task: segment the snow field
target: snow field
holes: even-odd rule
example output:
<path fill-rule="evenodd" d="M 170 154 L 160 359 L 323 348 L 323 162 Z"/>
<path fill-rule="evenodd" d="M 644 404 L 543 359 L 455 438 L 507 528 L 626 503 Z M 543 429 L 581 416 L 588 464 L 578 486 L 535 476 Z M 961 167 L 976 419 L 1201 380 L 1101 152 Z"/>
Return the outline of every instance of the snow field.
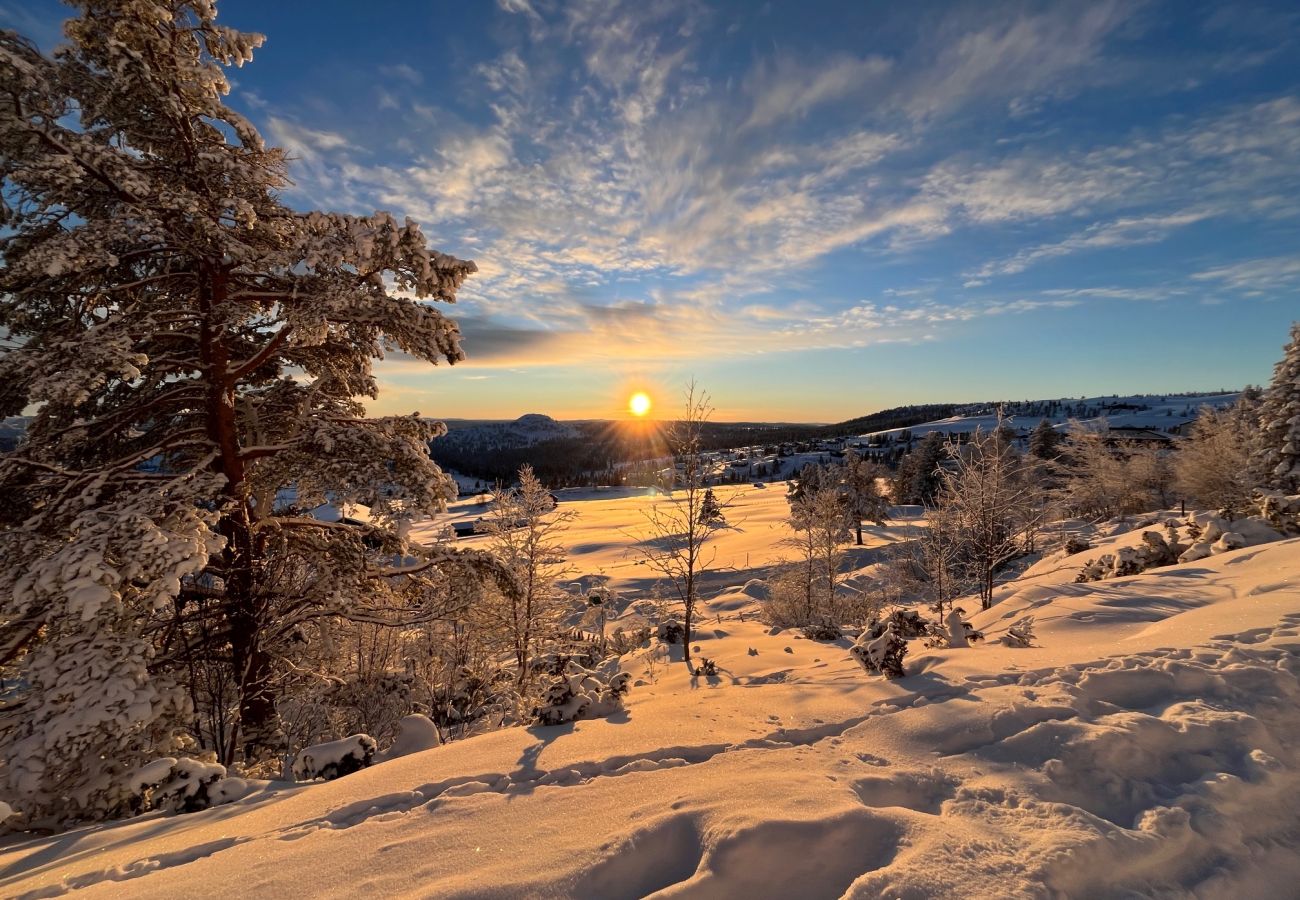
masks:
<path fill-rule="evenodd" d="M 696 655 L 717 660 L 718 676 L 692 677 L 680 661 L 680 648 L 645 647 L 622 658 L 634 685 L 625 710 L 608 719 L 502 731 L 397 758 L 330 783 L 296 786 L 272 784 L 236 803 L 187 816 L 151 816 L 0 847 L 0 894 L 22 898 L 55 897 L 76 889 L 93 896 L 168 897 L 187 895 L 534 897 L 888 897 L 1290 896 L 1300 872 L 1300 705 L 1300 538 L 1107 581 L 1074 584 L 1085 558 L 1140 538 L 1140 531 L 1093 538 L 1094 549 L 1071 557 L 1049 556 L 998 591 L 994 608 L 971 617 L 989 640 L 970 649 L 924 650 L 915 642 L 900 681 L 866 677 L 846 653 L 852 638 L 821 644 L 759 622 L 761 586 L 745 584 L 777 558 L 782 492 L 740 488 L 717 554 L 735 567 L 701 610 Z M 568 540 L 581 573 L 603 572 L 621 590 L 637 589 L 647 577 L 626 554 L 644 498 L 583 501 Z M 872 545 L 855 553 L 866 581 L 877 548 L 917 527 L 909 521 L 870 531 Z M 1036 646 L 1018 649 L 999 644 L 1000 633 L 1024 615 L 1035 616 Z"/>

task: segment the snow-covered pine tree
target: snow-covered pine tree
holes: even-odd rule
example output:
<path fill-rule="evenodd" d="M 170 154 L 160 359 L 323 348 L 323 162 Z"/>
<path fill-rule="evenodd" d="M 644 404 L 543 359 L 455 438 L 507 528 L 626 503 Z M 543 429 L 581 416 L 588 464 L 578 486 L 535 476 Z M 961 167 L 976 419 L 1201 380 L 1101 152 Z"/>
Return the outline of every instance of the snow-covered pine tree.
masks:
<path fill-rule="evenodd" d="M 1264 481 L 1264 487 L 1289 493 L 1300 492 L 1300 321 L 1292 325 L 1290 340 L 1285 346 L 1283 358 L 1275 365 L 1273 379 L 1265 392 L 1259 408 L 1260 436 L 1252 458 L 1253 468 Z"/>
<path fill-rule="evenodd" d="M 1050 421 L 1044 417 L 1030 434 L 1028 444 L 1028 450 L 1031 456 L 1041 460 L 1048 460 L 1055 459 L 1058 455 L 1058 449 L 1065 437 L 1062 433 L 1055 429 Z"/>
<path fill-rule="evenodd" d="M 942 484 L 939 472 L 941 464 L 947 456 L 944 433 L 934 431 L 926 434 L 919 444 L 902 458 L 895 474 L 895 495 L 901 503 L 932 504 Z"/>
<path fill-rule="evenodd" d="M 782 545 L 795 551 L 798 557 L 774 578 L 772 598 L 768 604 L 768 616 L 772 623 L 783 626 L 817 627 L 839 622 L 835 594 L 842 554 L 841 547 L 850 537 L 845 497 L 830 478 L 814 475 L 810 481 L 819 485 L 816 489 L 790 501 L 790 516 L 787 521 L 796 536 L 782 541 Z"/>
<path fill-rule="evenodd" d="M 713 489 L 710 487 L 705 489 L 698 516 L 699 524 L 714 527 L 725 527 L 726 521 L 722 508 Z"/>
<path fill-rule="evenodd" d="M 880 487 L 881 480 L 887 476 L 887 469 L 854 453 L 848 453 L 842 471 L 844 489 L 847 499 L 850 518 L 854 521 L 857 546 L 863 546 L 862 524 L 864 520 L 883 526 L 889 504 Z"/>
<path fill-rule="evenodd" d="M 33 818 L 45 813 L 72 818 L 110 813 L 109 768 L 129 767 L 170 744 L 180 703 L 170 680 L 203 621 L 211 655 L 226 653 L 237 685 L 240 740 L 252 754 L 276 742 L 275 665 L 267 643 L 295 618 L 345 612 L 374 580 L 373 551 L 359 530 L 273 510 L 277 491 L 295 485 L 300 506 L 332 497 L 371 502 L 385 551 L 400 546 L 386 522 L 441 507 L 455 486 L 429 459 L 426 445 L 443 427 L 412 417 L 366 418 L 360 398 L 376 395 L 371 361 L 394 349 L 432 363 L 462 359 L 457 326 L 419 298 L 450 302 L 475 265 L 430 250 L 417 225 L 382 212 L 368 217 L 291 210 L 276 195 L 286 181 L 285 157 L 224 103 L 226 66 L 245 64 L 263 39 L 219 25 L 208 0 L 79 0 L 64 46 L 49 58 L 13 31 L 0 34 L 0 176 L 3 180 L 0 322 L 10 345 L 0 357 L 0 416 L 35 409 L 25 443 L 0 461 L 0 590 L 1 658 L 20 663 L 27 691 L 7 709 L 10 794 Z M 288 571 L 294 596 L 282 595 L 278 578 Z"/>

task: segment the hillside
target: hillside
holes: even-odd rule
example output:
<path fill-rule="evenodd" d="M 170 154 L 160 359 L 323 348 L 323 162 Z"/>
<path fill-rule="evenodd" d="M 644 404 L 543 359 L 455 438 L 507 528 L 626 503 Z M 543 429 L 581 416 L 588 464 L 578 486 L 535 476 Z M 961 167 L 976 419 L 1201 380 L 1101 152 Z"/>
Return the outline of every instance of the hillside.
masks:
<path fill-rule="evenodd" d="M 997 427 L 999 408 L 1008 423 L 1019 430 L 1031 429 L 1045 419 L 1059 428 L 1074 420 L 1096 426 L 1104 424 L 1111 428 L 1139 428 L 1166 431 L 1192 422 L 1202 408 L 1223 408 L 1235 403 L 1241 392 L 1228 393 L 1173 395 L 1137 395 L 1030 401 L 995 404 L 976 404 L 954 409 L 954 413 L 905 426 L 894 426 L 862 432 L 861 437 L 895 436 L 906 430 L 916 439 L 932 432 L 951 433 L 973 432 L 978 429 L 987 432 Z"/>
<path fill-rule="evenodd" d="M 969 649 L 927 650 L 914 643 L 903 680 L 868 677 L 847 657 L 848 639 L 823 644 L 761 624 L 759 602 L 743 586 L 780 556 L 785 501 L 778 489 L 718 489 L 734 502 L 697 640 L 701 656 L 717 660 L 717 677 L 692 677 L 672 649 L 656 643 L 618 660 L 635 681 L 624 711 L 604 720 L 495 732 L 381 764 L 337 781 L 313 785 L 268 784 L 240 802 L 187 816 L 150 816 L 45 838 L 14 840 L 0 847 L 0 895 L 35 899 L 84 888 L 88 896 L 173 897 L 177 896 L 702 897 L 1034 897 L 1063 896 L 1261 897 L 1289 895 L 1300 873 L 1294 810 L 1300 799 L 1300 538 L 1104 582 L 1073 584 L 1084 559 L 1051 554 L 999 590 L 993 608 L 972 618 L 989 639 Z M 628 493 L 564 503 L 578 514 L 566 543 L 579 573 L 626 591 L 646 586 L 647 572 L 627 555 L 650 497 Z M 915 532 L 909 510 L 896 510 L 887 527 L 872 527 L 866 548 L 851 548 L 853 566 L 868 575 L 882 548 Z M 1015 650 L 999 642 L 1010 622 L 1036 615 L 1036 646 Z M 1092 534 L 1096 554 L 1137 539 L 1124 527 Z"/>

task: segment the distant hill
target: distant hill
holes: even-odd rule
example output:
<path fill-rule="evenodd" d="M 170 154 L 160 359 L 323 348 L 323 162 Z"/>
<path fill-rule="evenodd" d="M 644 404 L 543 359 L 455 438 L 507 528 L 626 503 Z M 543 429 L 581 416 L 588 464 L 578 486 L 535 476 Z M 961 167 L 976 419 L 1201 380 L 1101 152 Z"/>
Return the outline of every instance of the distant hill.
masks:
<path fill-rule="evenodd" d="M 891 408 L 836 424 L 824 427 L 823 431 L 828 435 L 833 436 L 852 434 L 862 434 L 903 428 L 952 416 L 965 407 L 954 404 L 922 404 Z M 981 407 L 987 404 L 976 404 Z"/>
<path fill-rule="evenodd" d="M 1115 428 L 1141 428 L 1173 433 L 1196 418 L 1203 407 L 1222 408 L 1235 403 L 1241 392 L 1214 392 L 1194 394 L 1142 394 L 976 404 L 955 407 L 947 414 L 920 422 L 859 431 L 859 437 L 878 436 L 908 430 L 915 439 L 934 431 L 945 433 L 966 433 L 981 429 L 986 431 L 996 427 L 999 410 L 1012 427 L 1021 430 L 1029 430 L 1045 419 L 1058 428 L 1064 428 L 1072 420 Z"/>

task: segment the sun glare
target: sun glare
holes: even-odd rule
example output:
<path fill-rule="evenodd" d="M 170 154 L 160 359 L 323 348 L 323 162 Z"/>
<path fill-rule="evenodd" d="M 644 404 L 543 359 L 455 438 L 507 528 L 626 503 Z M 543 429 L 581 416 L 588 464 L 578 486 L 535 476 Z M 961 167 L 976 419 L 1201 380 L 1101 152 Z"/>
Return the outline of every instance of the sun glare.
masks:
<path fill-rule="evenodd" d="M 639 417 L 643 417 L 650 411 L 652 404 L 650 397 L 645 392 L 636 392 L 630 398 L 628 404 L 629 411 L 635 416 Z"/>

